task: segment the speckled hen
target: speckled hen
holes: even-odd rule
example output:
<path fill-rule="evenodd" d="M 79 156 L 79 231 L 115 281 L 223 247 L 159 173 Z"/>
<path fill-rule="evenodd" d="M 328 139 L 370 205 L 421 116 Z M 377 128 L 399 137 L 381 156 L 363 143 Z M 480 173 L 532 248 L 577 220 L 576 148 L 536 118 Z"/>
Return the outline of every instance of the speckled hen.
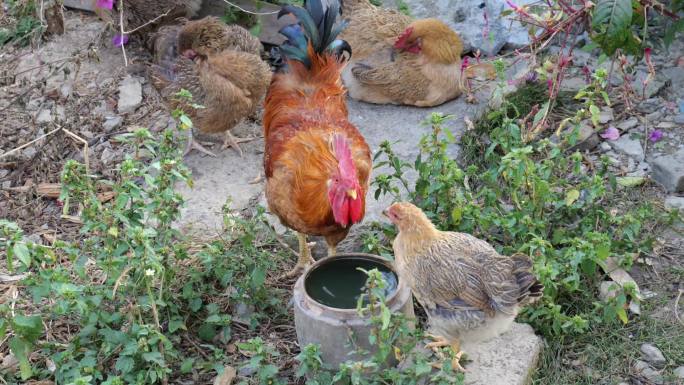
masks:
<path fill-rule="evenodd" d="M 521 307 L 534 301 L 542 296 L 543 286 L 532 273 L 532 263 L 529 257 L 524 255 L 502 256 L 488 243 L 465 233 L 439 231 L 419 208 L 410 203 L 400 202 L 389 207 L 384 213 L 398 227 L 399 233 L 393 243 L 397 273 L 408 283 L 419 303 L 424 307 L 429 319 L 431 333 L 436 340 L 427 347 L 451 346 L 456 354 L 452 367 L 463 370 L 458 361 L 461 355 L 460 346 L 461 341 L 485 341 L 498 335 L 509 329 Z"/>

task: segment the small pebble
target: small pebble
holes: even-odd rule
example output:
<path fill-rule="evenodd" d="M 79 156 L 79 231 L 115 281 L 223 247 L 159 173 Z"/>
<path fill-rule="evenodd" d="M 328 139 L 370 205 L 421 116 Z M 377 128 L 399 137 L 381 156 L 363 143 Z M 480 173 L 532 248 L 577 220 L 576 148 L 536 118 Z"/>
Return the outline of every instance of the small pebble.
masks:
<path fill-rule="evenodd" d="M 655 345 L 648 343 L 644 343 L 646 344 L 642 344 L 640 349 L 642 354 L 643 358 L 650 363 L 655 367 L 660 369 L 665 367 L 667 361 L 661 351 Z"/>

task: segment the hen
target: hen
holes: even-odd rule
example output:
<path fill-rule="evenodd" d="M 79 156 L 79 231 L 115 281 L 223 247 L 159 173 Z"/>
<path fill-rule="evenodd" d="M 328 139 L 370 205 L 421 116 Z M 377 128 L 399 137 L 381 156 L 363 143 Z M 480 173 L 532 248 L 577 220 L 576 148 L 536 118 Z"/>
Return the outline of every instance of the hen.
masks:
<path fill-rule="evenodd" d="M 424 107 L 438 105 L 460 96 L 463 90 L 461 60 L 463 44 L 459 36 L 445 24 L 437 19 L 414 19 L 397 11 L 374 6 L 367 0 L 344 0 L 341 13 L 350 20 L 348 28 L 341 34 L 341 38 L 347 40 L 354 51 L 354 55 L 342 76 L 352 98 L 376 104 L 400 104 Z M 475 68 L 470 68 L 467 75 L 475 74 Z M 489 67 L 488 77 L 492 75 L 493 67 Z"/>
<path fill-rule="evenodd" d="M 521 306 L 531 303 L 542 296 L 543 286 L 532 273 L 532 263 L 529 257 L 524 255 L 502 256 L 488 243 L 465 233 L 439 231 L 420 209 L 410 203 L 400 202 L 389 207 L 384 213 L 398 228 L 399 232 L 393 243 L 397 273 L 410 285 L 414 295 L 426 311 L 436 342 L 430 343 L 428 347 L 451 346 L 456 355 L 451 367 L 463 370 L 459 363 L 461 340 L 484 341 L 504 332 L 511 326 Z"/>
<path fill-rule="evenodd" d="M 266 180 L 265 192 L 270 210 L 288 227 L 296 231 L 299 239 L 299 258 L 296 267 L 285 276 L 294 276 L 312 260 L 306 241 L 306 235 L 320 235 L 325 237 L 329 255 L 334 255 L 337 244 L 346 237 L 351 225 L 361 221 L 365 213 L 365 200 L 372 164 L 369 146 L 356 127 L 349 122 L 344 90 L 339 74 L 345 63 L 345 54 L 352 55 L 348 43 L 335 38 L 344 24 L 332 29 L 339 7 L 335 1 L 324 11 L 320 0 L 311 0 L 306 3 L 306 9 L 294 6 L 284 6 L 278 16 L 292 13 L 300 23 L 283 27 L 279 32 L 288 38 L 279 48 L 283 59 L 277 72 L 274 76 L 266 98 L 263 124 L 265 141 L 264 165 Z"/>
<path fill-rule="evenodd" d="M 106 20 L 113 21 L 117 27 L 117 32 L 120 28 L 120 19 L 118 11 L 118 6 L 123 6 L 123 29 L 126 31 L 132 31 L 141 36 L 148 45 L 152 43 L 148 33 L 154 31 L 160 26 L 170 24 L 179 18 L 189 18 L 195 16 L 201 7 L 203 0 L 155 0 L 151 1 L 137 0 L 126 0 L 121 4 L 117 4 L 117 0 L 110 1 L 104 0 L 92 0 L 95 12 L 102 18 Z"/>
<path fill-rule="evenodd" d="M 255 112 L 270 83 L 271 75 L 270 67 L 259 57 L 260 42 L 241 27 L 217 25 L 220 21 L 210 18 L 189 22 L 177 29 L 171 26 L 160 29 L 155 42 L 155 60 L 159 60 L 159 64 L 152 67 L 153 84 L 158 89 L 170 108 L 189 107 L 173 96 L 183 88 L 191 92 L 194 103 L 204 106 L 204 108 L 184 108 L 201 133 L 225 133 L 224 148 L 232 145 L 242 156 L 242 151 L 238 143 L 253 140 L 253 138 L 235 138 L 230 131 L 240 121 Z M 215 156 L 194 140 L 191 133 L 186 153 L 193 147 L 210 155 Z M 225 36 L 231 30 L 239 32 L 232 36 Z M 173 47 L 174 35 L 178 44 Z"/>

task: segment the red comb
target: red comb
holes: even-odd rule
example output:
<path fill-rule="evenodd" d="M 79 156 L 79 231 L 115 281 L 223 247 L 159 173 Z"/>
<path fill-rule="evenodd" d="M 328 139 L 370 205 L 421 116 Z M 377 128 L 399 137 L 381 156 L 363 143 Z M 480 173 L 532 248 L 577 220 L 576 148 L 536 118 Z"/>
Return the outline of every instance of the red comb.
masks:
<path fill-rule="evenodd" d="M 394 45 L 394 48 L 401 49 L 405 47 L 406 41 L 411 35 L 413 32 L 414 28 L 412 27 L 408 27 L 397 39 Z"/>

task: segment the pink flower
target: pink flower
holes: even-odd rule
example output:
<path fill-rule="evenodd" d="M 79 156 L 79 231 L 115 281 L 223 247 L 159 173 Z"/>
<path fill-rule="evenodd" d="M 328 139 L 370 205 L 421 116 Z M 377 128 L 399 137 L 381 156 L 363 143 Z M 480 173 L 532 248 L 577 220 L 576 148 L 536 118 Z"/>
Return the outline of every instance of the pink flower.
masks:
<path fill-rule="evenodd" d="M 97 0 L 96 5 L 98 8 L 109 9 L 113 9 L 114 1 L 115 0 Z"/>
<path fill-rule="evenodd" d="M 607 140 L 611 140 L 612 141 L 617 140 L 620 136 L 620 132 L 614 127 L 613 126 L 609 126 L 604 132 L 600 134 L 601 137 Z"/>
<path fill-rule="evenodd" d="M 649 135 L 648 139 L 652 142 L 654 143 L 660 140 L 663 136 L 663 135 L 662 131 L 658 130 L 654 130 L 650 132 Z"/>
<path fill-rule="evenodd" d="M 123 35 L 116 34 L 112 39 L 112 44 L 116 47 L 120 47 L 128 42 L 129 38 L 127 35 Z"/>

